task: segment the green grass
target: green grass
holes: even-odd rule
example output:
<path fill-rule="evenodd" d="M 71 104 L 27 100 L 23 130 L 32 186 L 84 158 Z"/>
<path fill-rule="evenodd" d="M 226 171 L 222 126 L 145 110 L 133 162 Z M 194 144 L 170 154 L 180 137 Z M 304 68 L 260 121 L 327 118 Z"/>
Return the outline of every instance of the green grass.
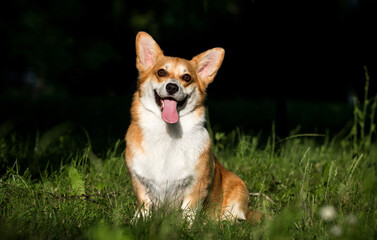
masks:
<path fill-rule="evenodd" d="M 136 200 L 125 164 L 123 151 L 124 147 L 123 141 L 119 141 L 99 158 L 90 147 L 68 154 L 57 154 L 47 153 L 30 146 L 25 146 L 26 139 L 18 139 L 14 134 L 1 140 L 2 156 L 17 156 L 12 151 L 24 151 L 30 153 L 31 158 L 50 159 L 47 165 L 37 174 L 32 174 L 30 169 L 20 170 L 17 161 L 0 178 L 0 237 L 7 239 L 64 239 L 68 238 L 83 239 L 293 239 L 377 239 L 377 144 L 372 142 L 367 152 L 355 154 L 352 139 L 345 137 L 332 140 L 327 137 L 299 137 L 277 141 L 273 135 L 266 142 L 262 142 L 258 136 L 247 136 L 235 130 L 227 134 L 215 133 L 213 150 L 222 164 L 242 178 L 252 193 L 261 193 L 250 197 L 249 206 L 266 214 L 264 220 L 256 224 L 244 223 L 235 224 L 228 222 L 217 223 L 211 221 L 199 213 L 192 225 L 183 219 L 179 210 L 166 209 L 153 213 L 151 217 L 143 221 L 132 222 L 133 215 L 136 210 Z M 58 140 L 47 143 L 53 152 L 63 152 L 68 148 L 61 135 Z M 330 221 L 320 216 L 321 209 L 326 206 L 335 207 L 335 214 Z M 20 154 L 20 158 L 28 158 Z"/>

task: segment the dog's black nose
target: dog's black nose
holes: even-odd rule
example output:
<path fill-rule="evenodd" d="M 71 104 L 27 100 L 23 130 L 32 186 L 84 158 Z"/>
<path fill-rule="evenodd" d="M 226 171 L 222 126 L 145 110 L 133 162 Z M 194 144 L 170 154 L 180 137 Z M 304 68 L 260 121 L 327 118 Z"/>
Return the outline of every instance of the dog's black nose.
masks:
<path fill-rule="evenodd" d="M 168 94 L 172 95 L 176 93 L 177 92 L 179 88 L 178 85 L 177 85 L 173 83 L 168 83 L 166 86 L 166 90 L 168 93 Z"/>

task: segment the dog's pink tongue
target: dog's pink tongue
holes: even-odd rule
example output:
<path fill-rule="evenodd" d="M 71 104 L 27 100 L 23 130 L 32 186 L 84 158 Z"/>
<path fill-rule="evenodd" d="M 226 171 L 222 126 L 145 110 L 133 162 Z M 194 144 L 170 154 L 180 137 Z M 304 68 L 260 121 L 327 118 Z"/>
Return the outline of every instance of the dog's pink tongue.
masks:
<path fill-rule="evenodd" d="M 162 117 L 165 122 L 172 124 L 178 122 L 179 118 L 179 116 L 177 110 L 177 101 L 169 99 L 163 99 L 164 105 L 162 112 Z"/>

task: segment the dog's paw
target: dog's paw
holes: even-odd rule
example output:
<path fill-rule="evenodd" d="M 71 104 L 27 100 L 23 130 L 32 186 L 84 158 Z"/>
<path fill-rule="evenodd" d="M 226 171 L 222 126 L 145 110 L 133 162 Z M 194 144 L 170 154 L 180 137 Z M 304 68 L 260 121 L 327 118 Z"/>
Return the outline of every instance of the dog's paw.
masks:
<path fill-rule="evenodd" d="M 131 220 L 131 224 L 133 225 L 138 221 L 145 221 L 150 215 L 150 210 L 143 208 L 141 208 L 137 210 L 134 215 L 132 219 Z"/>

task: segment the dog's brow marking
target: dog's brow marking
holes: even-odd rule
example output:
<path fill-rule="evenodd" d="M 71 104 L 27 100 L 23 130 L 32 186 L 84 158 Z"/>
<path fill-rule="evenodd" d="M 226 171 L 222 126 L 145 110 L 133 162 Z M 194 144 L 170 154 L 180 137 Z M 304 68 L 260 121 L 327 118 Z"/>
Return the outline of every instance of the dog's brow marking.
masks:
<path fill-rule="evenodd" d="M 188 70 L 186 66 L 182 64 L 179 64 L 178 69 L 180 73 L 180 74 L 184 74 L 184 73 L 188 72 Z"/>

